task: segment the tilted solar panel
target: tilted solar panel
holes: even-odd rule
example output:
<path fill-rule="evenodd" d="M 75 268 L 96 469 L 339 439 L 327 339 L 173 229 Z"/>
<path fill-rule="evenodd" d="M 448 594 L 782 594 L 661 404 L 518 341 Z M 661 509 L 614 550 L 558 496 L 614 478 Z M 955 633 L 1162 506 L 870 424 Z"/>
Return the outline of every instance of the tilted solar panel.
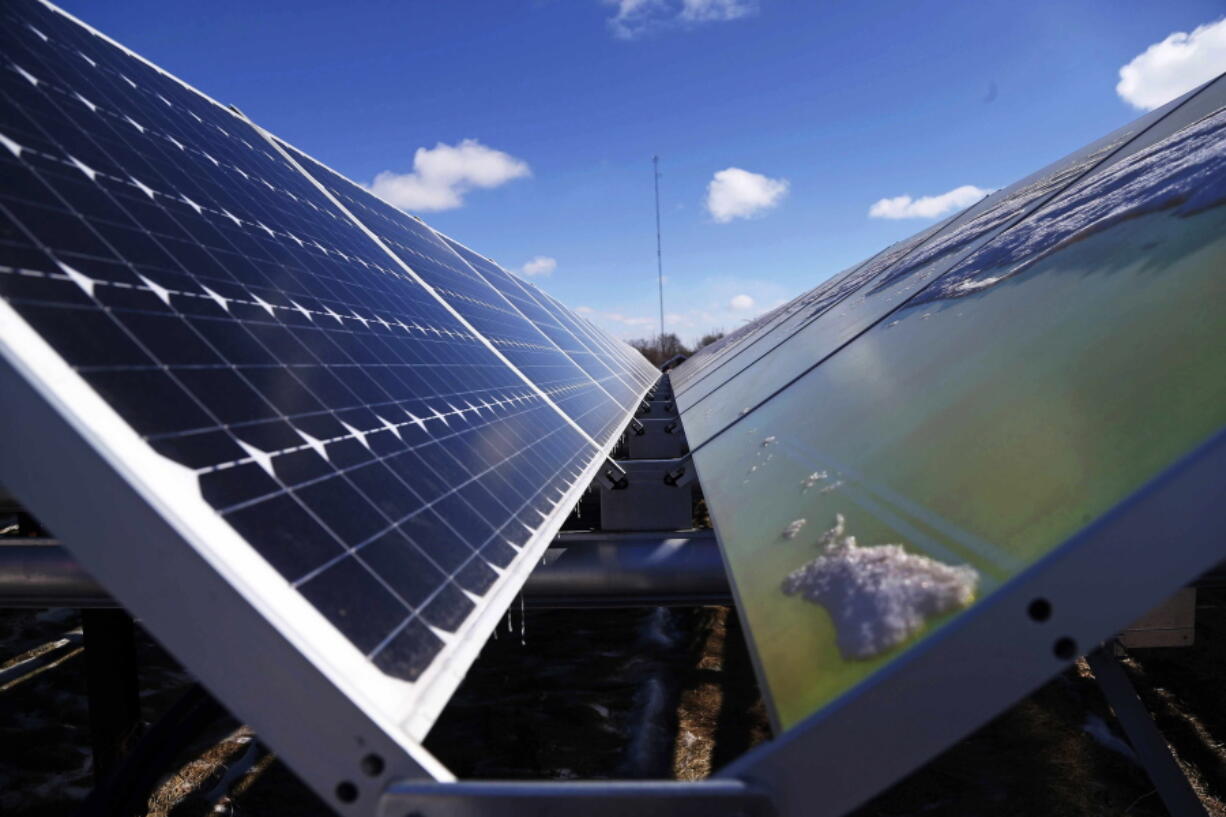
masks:
<path fill-rule="evenodd" d="M 596 437 L 616 433 L 624 422 L 625 410 L 605 392 L 470 263 L 430 228 L 288 146 L 284 147 L 303 168 L 371 228 L 377 237 L 406 262 L 508 360 L 546 393 L 585 432 Z"/>
<path fill-rule="evenodd" d="M 564 308 L 272 137 L 254 125 L 51 7 L 29 0 L 4 5 L 0 73 L 0 340 L 7 431 L 24 437 L 4 459 L 4 481 L 27 500 L 85 564 L 198 676 L 266 734 L 297 767 L 328 768 L 321 755 L 400 747 L 405 759 L 387 773 L 447 775 L 417 744 L 648 389 L 650 366 L 622 343 L 576 339 Z M 305 734 L 324 735 L 330 720 L 340 744 L 304 747 L 284 742 L 308 727 L 291 722 L 304 707 L 329 709 Z M 251 687 L 251 673 L 291 684 L 283 702 Z M 90 480 L 61 471 L 73 461 Z"/>
<path fill-rule="evenodd" d="M 878 321 L 1004 230 L 1010 228 L 1085 174 L 1101 170 L 1206 114 L 1205 103 L 1215 97 L 1211 88 L 1202 93 L 1189 95 L 1143 117 L 1046 169 L 991 195 L 952 218 L 888 249 L 832 284 L 826 283 L 809 293 L 793 318 L 782 322 L 692 378 L 679 381 L 677 404 L 686 412 L 686 433 L 695 447 L 734 421 L 746 410 L 787 384 Z M 693 362 L 703 367 L 701 352 Z"/>
<path fill-rule="evenodd" d="M 634 369 L 628 368 L 625 361 L 599 347 L 593 337 L 585 343 L 579 330 L 567 328 L 557 308 L 537 296 L 520 280 L 493 262 L 448 239 L 448 243 L 475 269 L 539 329 L 548 339 L 580 368 L 623 411 L 633 409 L 645 383 L 650 383 L 655 379 L 650 372 L 643 369 L 644 358 L 640 355 L 633 356 Z M 648 378 L 636 377 L 636 373 Z"/>
<path fill-rule="evenodd" d="M 1216 438 L 1226 426 L 1226 314 L 1221 310 L 1226 237 L 1226 81 L 1224 76 L 855 268 L 714 351 L 697 355 L 678 370 L 677 401 L 777 726 L 787 728 L 820 711 L 824 717 L 893 672 L 945 625 L 959 621 L 1171 467 Z M 913 689 L 906 705 L 922 710 L 942 689 Z"/>

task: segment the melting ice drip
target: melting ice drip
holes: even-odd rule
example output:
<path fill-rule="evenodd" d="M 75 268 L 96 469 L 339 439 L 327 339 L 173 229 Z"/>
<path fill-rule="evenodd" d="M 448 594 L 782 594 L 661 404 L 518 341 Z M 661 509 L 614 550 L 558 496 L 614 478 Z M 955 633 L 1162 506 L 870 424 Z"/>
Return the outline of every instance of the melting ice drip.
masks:
<path fill-rule="evenodd" d="M 888 544 L 860 547 L 853 536 L 845 535 L 845 520 L 839 513 L 834 526 L 822 534 L 816 544 L 823 549 L 820 556 L 789 574 L 782 584 L 782 591 L 789 595 L 797 595 L 826 609 L 835 623 L 838 648 L 845 659 L 869 659 L 899 644 L 921 631 L 929 618 L 966 607 L 973 601 L 979 578 L 978 572 L 968 565 L 950 566 L 921 555 L 908 553 L 898 544 Z"/>

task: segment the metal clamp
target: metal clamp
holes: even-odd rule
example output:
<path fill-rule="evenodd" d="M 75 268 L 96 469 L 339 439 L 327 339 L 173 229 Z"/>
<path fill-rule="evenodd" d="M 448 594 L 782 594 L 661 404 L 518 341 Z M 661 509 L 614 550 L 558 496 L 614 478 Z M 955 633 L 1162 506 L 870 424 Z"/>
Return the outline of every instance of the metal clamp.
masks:
<path fill-rule="evenodd" d="M 688 454 L 686 456 L 677 460 L 677 466 L 665 473 L 663 481 L 666 485 L 680 487 L 688 484 L 693 481 L 695 477 L 692 459 Z"/>
<path fill-rule="evenodd" d="M 611 459 L 606 459 L 604 464 L 597 473 L 596 480 L 603 489 L 610 490 L 621 490 L 628 487 L 629 481 L 626 470 L 618 463 Z"/>

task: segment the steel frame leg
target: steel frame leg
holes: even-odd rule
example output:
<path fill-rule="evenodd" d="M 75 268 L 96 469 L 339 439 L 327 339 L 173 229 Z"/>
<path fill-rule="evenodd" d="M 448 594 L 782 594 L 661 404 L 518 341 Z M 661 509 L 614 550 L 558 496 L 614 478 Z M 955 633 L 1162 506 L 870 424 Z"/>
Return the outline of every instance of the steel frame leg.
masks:
<path fill-rule="evenodd" d="M 135 624 L 125 609 L 87 609 L 82 611 L 84 651 L 95 783 L 101 783 L 116 766 L 130 748 L 140 730 L 140 705 L 135 644 Z"/>
<path fill-rule="evenodd" d="M 1174 758 L 1163 736 L 1157 727 L 1122 666 L 1113 654 L 1113 645 L 1109 644 L 1086 656 L 1088 662 L 1098 683 L 1126 734 L 1140 762 L 1172 817 L 1207 817 L 1207 812 Z"/>

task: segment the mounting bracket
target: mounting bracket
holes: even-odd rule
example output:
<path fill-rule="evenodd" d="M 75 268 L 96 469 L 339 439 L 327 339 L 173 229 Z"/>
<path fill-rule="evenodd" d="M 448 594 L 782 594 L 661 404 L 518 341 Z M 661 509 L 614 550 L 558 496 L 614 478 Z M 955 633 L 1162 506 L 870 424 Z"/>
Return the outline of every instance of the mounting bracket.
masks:
<path fill-rule="evenodd" d="M 677 415 L 676 407 L 670 395 L 669 399 L 656 399 L 644 401 L 640 406 L 636 414 L 639 418 L 648 417 L 657 419 L 670 418 L 675 418 Z"/>
<path fill-rule="evenodd" d="M 638 434 L 629 436 L 627 440 L 628 459 L 669 459 L 683 456 L 687 450 L 686 439 L 677 418 L 662 418 L 658 419 L 646 418 L 638 422 L 643 431 Z"/>
<path fill-rule="evenodd" d="M 680 458 L 658 459 L 629 459 L 616 462 L 625 473 L 625 484 L 612 486 L 617 490 L 610 490 L 608 485 L 602 483 L 601 500 L 601 528 L 605 530 L 673 530 L 688 529 L 693 526 L 692 491 L 690 484 L 694 481 L 695 471 L 688 456 Z"/>
<path fill-rule="evenodd" d="M 616 461 L 608 457 L 603 466 L 598 470 L 595 480 L 598 486 L 606 490 L 622 490 L 628 487 L 628 478 L 626 470 Z"/>

